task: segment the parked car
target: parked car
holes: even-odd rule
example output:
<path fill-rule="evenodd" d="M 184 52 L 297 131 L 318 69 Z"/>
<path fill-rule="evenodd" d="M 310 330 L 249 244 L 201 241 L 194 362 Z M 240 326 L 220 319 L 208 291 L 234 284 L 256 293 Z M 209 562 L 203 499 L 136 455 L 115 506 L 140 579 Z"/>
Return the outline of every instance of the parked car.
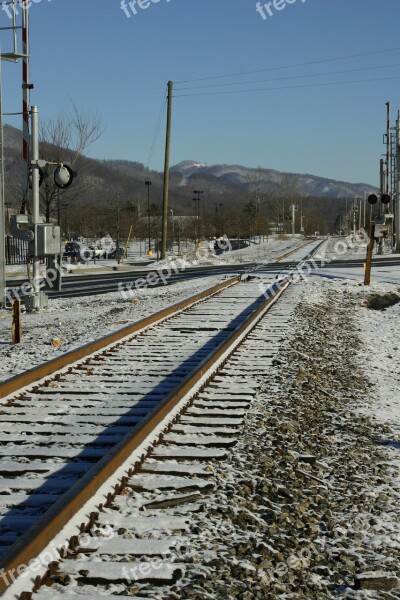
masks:
<path fill-rule="evenodd" d="M 106 255 L 110 259 L 117 259 L 118 254 L 117 253 L 117 249 L 114 249 L 113 251 Z M 119 254 L 120 258 L 123 258 L 125 253 L 125 249 L 120 247 L 119 250 Z"/>
<path fill-rule="evenodd" d="M 99 258 L 107 258 L 107 254 L 105 249 L 103 248 L 97 247 L 93 245 L 90 245 L 89 248 L 90 252 L 91 250 L 92 257 Z"/>
<path fill-rule="evenodd" d="M 228 240 L 228 239 L 217 240 L 214 245 L 214 251 L 216 255 L 224 254 L 222 253 L 226 252 L 241 249 L 249 247 L 249 243 L 245 240 L 239 240 L 236 238 Z"/>
<path fill-rule="evenodd" d="M 63 260 L 67 260 L 70 259 L 70 262 L 74 263 L 83 261 L 84 259 L 81 254 L 81 247 L 79 243 L 75 242 L 67 242 L 62 256 Z"/>

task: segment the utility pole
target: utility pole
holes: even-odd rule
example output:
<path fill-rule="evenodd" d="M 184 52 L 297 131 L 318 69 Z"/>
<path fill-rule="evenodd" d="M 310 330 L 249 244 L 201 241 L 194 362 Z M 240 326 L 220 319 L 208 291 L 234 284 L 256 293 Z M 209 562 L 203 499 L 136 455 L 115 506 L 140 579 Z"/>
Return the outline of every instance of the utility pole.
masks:
<path fill-rule="evenodd" d="M 399 110 L 396 122 L 396 185 L 395 194 L 396 198 L 395 207 L 395 232 L 396 240 L 395 251 L 400 253 L 400 112 Z"/>
<path fill-rule="evenodd" d="M 161 260 L 165 259 L 166 255 L 168 226 L 168 204 L 169 182 L 170 147 L 171 131 L 172 107 L 173 81 L 168 81 L 167 112 L 167 121 L 166 140 L 165 153 L 164 176 L 163 204 L 162 225 Z"/>
<path fill-rule="evenodd" d="M 197 202 L 196 219 L 196 248 L 200 242 L 200 229 L 199 225 L 200 219 L 200 204 L 201 200 L 200 196 L 203 194 L 203 190 L 194 190 L 194 192 L 192 192 L 198 196 L 192 200 L 196 202 Z"/>
<path fill-rule="evenodd" d="M 300 222 L 300 232 L 303 236 L 304 234 L 303 217 L 303 197 L 301 197 Z"/>
<path fill-rule="evenodd" d="M 387 122 L 386 145 L 386 194 L 389 194 L 390 176 L 390 102 L 386 102 L 387 112 Z"/>
<path fill-rule="evenodd" d="M 29 212 L 29 183 L 30 161 L 30 142 L 29 119 L 30 91 L 33 87 L 30 82 L 29 63 L 30 59 L 29 36 L 29 9 L 30 3 L 21 3 L 22 11 L 22 67 L 23 113 L 23 198 L 22 202 L 21 213 Z"/>
<path fill-rule="evenodd" d="M 292 207 L 292 237 L 294 237 L 295 233 L 295 214 L 298 209 L 298 208 L 293 202 Z"/>
<path fill-rule="evenodd" d="M 2 61 L 0 55 L 0 305 L 5 308 L 6 302 L 6 290 L 5 249 L 5 230 L 4 191 L 4 159 L 3 136 L 3 123 L 2 100 Z"/>
<path fill-rule="evenodd" d="M 150 257 L 152 252 L 151 249 L 151 230 L 150 209 L 150 187 L 152 184 L 152 182 L 148 180 L 144 182 L 147 187 L 147 202 L 148 222 L 148 254 Z"/>

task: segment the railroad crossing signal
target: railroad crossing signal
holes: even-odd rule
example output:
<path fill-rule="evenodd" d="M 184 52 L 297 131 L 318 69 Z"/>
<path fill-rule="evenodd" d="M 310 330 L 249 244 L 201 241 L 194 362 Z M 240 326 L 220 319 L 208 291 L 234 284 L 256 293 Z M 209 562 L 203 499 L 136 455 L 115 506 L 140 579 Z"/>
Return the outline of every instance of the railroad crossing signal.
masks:
<path fill-rule="evenodd" d="M 380 194 L 381 203 L 385 205 L 386 205 L 390 203 L 391 199 L 390 195 L 385 193 Z M 368 202 L 372 205 L 376 204 L 378 201 L 378 196 L 375 194 L 370 194 L 368 197 Z"/>
<path fill-rule="evenodd" d="M 44 180 L 49 177 L 43 168 L 48 165 L 52 165 L 57 164 L 57 167 L 54 173 L 54 182 L 56 186 L 60 189 L 67 189 L 72 183 L 74 179 L 77 175 L 77 172 L 73 171 L 70 166 L 62 163 L 52 163 L 45 161 L 38 161 L 37 167 L 39 174 L 39 187 L 41 186 Z M 29 174 L 29 186 L 32 190 L 32 174 L 34 168 L 30 167 Z"/>
<path fill-rule="evenodd" d="M 77 173 L 73 171 L 69 165 L 61 164 L 57 168 L 54 173 L 54 181 L 56 186 L 60 189 L 67 189 L 72 183 L 77 174 Z"/>

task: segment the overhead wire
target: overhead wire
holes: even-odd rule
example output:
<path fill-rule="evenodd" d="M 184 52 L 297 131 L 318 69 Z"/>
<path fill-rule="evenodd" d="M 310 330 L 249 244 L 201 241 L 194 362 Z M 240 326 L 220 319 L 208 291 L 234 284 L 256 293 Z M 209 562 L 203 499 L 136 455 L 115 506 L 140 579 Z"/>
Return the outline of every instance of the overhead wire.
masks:
<path fill-rule="evenodd" d="M 260 92 L 282 90 L 312 88 L 337 85 L 344 85 L 361 83 L 393 80 L 400 79 L 400 75 L 390 77 L 366 79 L 346 81 L 324 82 L 309 84 L 304 84 L 288 86 L 279 86 L 267 88 L 247 89 L 210 92 L 203 92 L 179 94 L 174 94 L 174 98 L 181 97 L 206 96 L 213 95 L 223 95 L 238 94 L 252 92 Z"/>
<path fill-rule="evenodd" d="M 237 85 L 244 85 L 269 82 L 270 81 L 280 81 L 292 79 L 297 79 L 317 77 L 358 72 L 399 67 L 400 63 L 378 66 L 374 67 L 365 67 L 354 69 L 349 69 L 319 73 L 315 73 L 300 75 L 295 75 L 265 79 L 240 82 L 221 83 L 187 87 L 175 88 L 176 91 L 203 89 L 218 87 L 225 87 Z"/>
<path fill-rule="evenodd" d="M 312 61 L 287 65 L 269 67 L 265 69 L 261 69 L 228 74 L 223 74 L 206 77 L 178 81 L 174 81 L 177 85 L 185 83 L 191 83 L 210 80 L 227 78 L 232 77 L 236 77 L 277 70 L 293 68 L 333 62 L 342 60 L 346 60 L 390 52 L 400 51 L 400 47 L 395 47 L 395 48 L 376 50 L 352 55 L 348 55 L 326 59 L 321 59 L 316 61 Z"/>

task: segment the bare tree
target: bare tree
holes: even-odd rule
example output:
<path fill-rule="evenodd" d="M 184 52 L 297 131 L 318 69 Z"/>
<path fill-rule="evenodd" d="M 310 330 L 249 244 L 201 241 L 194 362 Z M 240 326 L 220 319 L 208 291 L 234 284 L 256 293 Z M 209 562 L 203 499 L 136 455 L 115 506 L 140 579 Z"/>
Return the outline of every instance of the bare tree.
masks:
<path fill-rule="evenodd" d="M 99 139 L 104 130 L 100 117 L 81 113 L 72 101 L 72 110 L 66 114 L 59 114 L 57 118 L 42 124 L 40 132 L 40 154 L 41 158 L 50 162 L 67 163 L 77 171 L 81 165 L 82 159 L 89 146 Z M 52 177 L 45 178 L 40 191 L 42 208 L 48 223 L 53 214 L 57 211 L 57 206 L 62 198 L 63 207 L 69 206 L 84 190 L 85 182 L 82 171 L 79 178 L 72 187 L 61 191 L 55 184 Z"/>

